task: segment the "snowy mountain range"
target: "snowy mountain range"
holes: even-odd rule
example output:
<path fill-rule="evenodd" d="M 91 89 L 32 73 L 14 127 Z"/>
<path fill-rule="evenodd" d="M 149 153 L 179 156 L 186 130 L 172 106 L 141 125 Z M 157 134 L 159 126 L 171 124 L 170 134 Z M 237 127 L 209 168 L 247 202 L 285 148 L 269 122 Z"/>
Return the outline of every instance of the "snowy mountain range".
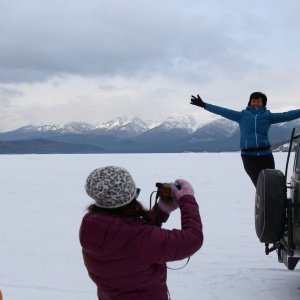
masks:
<path fill-rule="evenodd" d="M 157 153 L 200 152 L 214 152 L 239 151 L 239 129 L 237 123 L 228 120 L 217 116 L 213 116 L 209 118 L 200 118 L 195 115 L 173 115 L 159 120 L 150 120 L 144 121 L 135 116 L 123 116 L 107 122 L 101 123 L 95 125 L 83 122 L 73 122 L 61 125 L 31 124 L 9 132 L 0 133 L 0 154 L 13 153 L 147 153 Z M 289 139 L 292 128 L 300 129 L 299 119 L 291 122 L 272 125 L 270 132 L 270 139 L 273 144 L 278 146 Z"/>

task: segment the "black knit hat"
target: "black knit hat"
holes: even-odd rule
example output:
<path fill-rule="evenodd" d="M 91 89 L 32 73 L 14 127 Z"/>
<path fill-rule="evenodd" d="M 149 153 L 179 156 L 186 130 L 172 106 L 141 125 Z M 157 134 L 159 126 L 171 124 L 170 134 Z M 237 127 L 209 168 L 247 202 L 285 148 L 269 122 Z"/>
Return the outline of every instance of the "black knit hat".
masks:
<path fill-rule="evenodd" d="M 267 96 L 264 94 L 260 92 L 255 92 L 251 94 L 249 98 L 248 106 L 252 105 L 251 104 L 251 100 L 253 99 L 257 99 L 261 98 L 263 103 L 263 106 L 266 107 L 267 101 Z"/>

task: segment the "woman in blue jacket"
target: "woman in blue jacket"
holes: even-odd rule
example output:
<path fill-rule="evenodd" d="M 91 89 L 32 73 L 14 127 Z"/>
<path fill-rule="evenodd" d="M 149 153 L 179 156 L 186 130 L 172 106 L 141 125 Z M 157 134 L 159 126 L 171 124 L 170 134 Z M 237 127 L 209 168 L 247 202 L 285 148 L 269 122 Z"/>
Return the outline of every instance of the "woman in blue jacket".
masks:
<path fill-rule="evenodd" d="M 248 106 L 240 112 L 206 103 L 201 99 L 199 95 L 191 97 L 191 104 L 202 107 L 206 110 L 238 123 L 240 130 L 240 146 L 243 163 L 245 170 L 251 179 L 256 188 L 256 185 L 259 174 L 262 169 L 274 169 L 275 165 L 268 134 L 271 124 L 279 123 L 293 120 L 300 117 L 300 109 L 290 111 L 281 113 L 272 113 L 266 109 L 267 99 L 266 95 L 260 92 L 255 92 L 250 95 Z"/>

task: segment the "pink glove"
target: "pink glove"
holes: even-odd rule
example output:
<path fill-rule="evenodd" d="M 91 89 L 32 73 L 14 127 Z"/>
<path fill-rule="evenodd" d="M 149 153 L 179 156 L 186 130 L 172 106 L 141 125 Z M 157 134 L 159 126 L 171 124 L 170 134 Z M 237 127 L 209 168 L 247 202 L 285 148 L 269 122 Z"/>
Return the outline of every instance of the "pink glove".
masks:
<path fill-rule="evenodd" d="M 166 213 L 169 214 L 175 210 L 179 207 L 179 203 L 177 199 L 178 198 L 172 197 L 174 198 L 165 198 L 159 197 L 159 199 L 157 203 L 160 209 Z"/>
<path fill-rule="evenodd" d="M 178 201 L 182 196 L 186 195 L 190 195 L 194 196 L 194 190 L 190 183 L 187 181 L 183 179 L 178 179 L 175 181 L 178 185 L 179 183 L 180 188 L 177 188 L 175 184 L 171 183 L 170 186 L 173 194 L 176 198 Z"/>

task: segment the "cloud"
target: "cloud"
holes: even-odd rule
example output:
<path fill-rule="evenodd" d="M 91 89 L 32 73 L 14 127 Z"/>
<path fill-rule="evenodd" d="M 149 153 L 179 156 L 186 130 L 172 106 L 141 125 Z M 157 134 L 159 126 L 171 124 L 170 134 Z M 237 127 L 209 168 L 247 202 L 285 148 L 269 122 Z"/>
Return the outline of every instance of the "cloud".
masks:
<path fill-rule="evenodd" d="M 123 74 L 128 75 L 134 74 L 140 70 L 150 71 L 162 65 L 158 62 L 165 59 L 168 55 L 168 41 L 172 40 L 173 32 L 176 28 L 177 19 L 171 16 L 164 19 L 170 9 L 154 0 L 151 6 L 138 1 L 90 1 L 74 3 L 70 1 L 31 1 L 30 5 L 24 1 L 19 1 L 18 6 L 13 2 L 2 5 L 1 15 L 3 16 L 1 30 L 2 40 L 0 48 L 1 71 L 0 78 L 3 82 L 43 80 L 54 75 L 67 73 L 91 76 Z"/>
<path fill-rule="evenodd" d="M 261 32 L 259 32 L 261 19 L 232 5 L 227 9 L 214 0 L 214 5 L 198 4 L 194 1 L 188 1 L 189 9 L 179 2 L 165 1 L 77 1 L 75 6 L 71 1 L 42 1 L 32 0 L 29 5 L 26 1 L 10 2 L 1 5 L 1 25 L 0 59 L 1 63 L 0 80 L 4 82 L 40 81 L 61 74 L 69 74 L 89 76 L 121 75 L 126 76 L 134 76 L 141 73 L 157 73 L 169 76 L 180 76 L 190 80 L 190 75 L 206 77 L 213 70 L 223 72 L 233 66 L 236 71 L 241 70 L 245 72 L 251 68 L 251 58 L 247 57 L 247 42 L 242 37 L 251 18 L 253 31 L 252 42 L 258 48 Z M 258 67 L 254 62 L 253 67 Z"/>
<path fill-rule="evenodd" d="M 22 91 L 16 88 L 12 87 L 10 87 L 0 86 L 0 104 L 2 108 L 7 107 L 11 105 L 11 100 L 17 97 L 19 97 L 23 96 L 23 95 Z"/>
<path fill-rule="evenodd" d="M 196 109 L 189 104 L 189 95 L 198 93 L 208 102 L 238 110 L 243 109 L 251 92 L 260 90 L 268 95 L 270 108 L 279 109 L 283 106 L 298 107 L 300 68 L 298 56 L 300 49 L 300 40 L 294 37 L 300 35 L 299 4 L 293 0 L 240 1 L 236 0 L 223 1 L 169 0 L 90 0 L 82 1 L 60 0 L 0 1 L 0 99 L 2 108 L 0 128 L 10 128 L 29 123 L 45 121 L 59 123 L 70 121 L 105 121 L 123 114 L 137 114 L 144 118 L 154 117 L 159 114 L 190 113 Z"/>

